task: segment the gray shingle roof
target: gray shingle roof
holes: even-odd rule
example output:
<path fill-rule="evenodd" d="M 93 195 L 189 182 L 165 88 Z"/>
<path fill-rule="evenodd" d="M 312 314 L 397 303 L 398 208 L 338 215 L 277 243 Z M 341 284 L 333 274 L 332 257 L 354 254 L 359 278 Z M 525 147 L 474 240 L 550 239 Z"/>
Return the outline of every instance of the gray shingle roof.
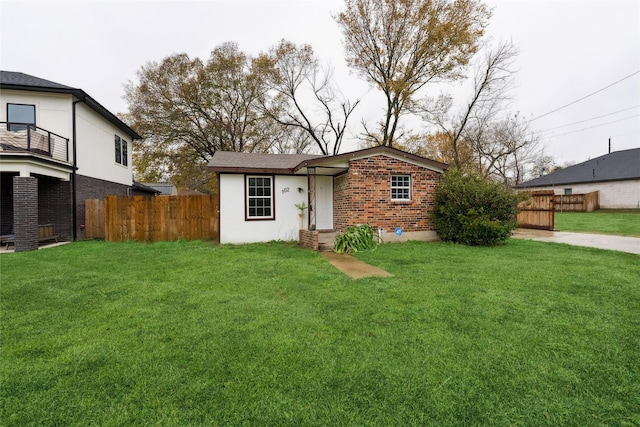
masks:
<path fill-rule="evenodd" d="M 78 90 L 78 89 L 33 76 L 19 72 L 4 71 L 0 71 L 0 83 L 4 85 L 12 85 L 34 87 L 49 89 L 74 90 Z"/>
<path fill-rule="evenodd" d="M 378 146 L 336 155 L 290 154 L 272 154 L 242 153 L 221 151 L 214 154 L 208 166 L 216 172 L 233 173 L 258 173 L 295 174 L 307 167 L 316 167 L 316 173 L 321 174 L 334 175 L 347 169 L 345 165 L 336 163 L 347 163 L 353 159 L 362 158 L 377 155 L 386 155 L 406 161 L 413 162 L 421 167 L 432 168 L 441 172 L 447 169 L 448 165 L 415 155 L 393 148 L 385 146 Z"/>
<path fill-rule="evenodd" d="M 321 155 L 301 154 L 273 154 L 247 153 L 223 151 L 218 151 L 213 156 L 208 166 L 217 171 L 232 171 L 236 169 L 241 170 L 251 169 L 290 172 L 303 161 L 321 157 Z"/>
<path fill-rule="evenodd" d="M 552 173 L 517 185 L 518 188 L 542 187 L 564 184 L 572 184 L 635 179 L 640 179 L 640 148 L 632 149 L 614 152 L 597 157 L 579 164 L 562 169 Z"/>

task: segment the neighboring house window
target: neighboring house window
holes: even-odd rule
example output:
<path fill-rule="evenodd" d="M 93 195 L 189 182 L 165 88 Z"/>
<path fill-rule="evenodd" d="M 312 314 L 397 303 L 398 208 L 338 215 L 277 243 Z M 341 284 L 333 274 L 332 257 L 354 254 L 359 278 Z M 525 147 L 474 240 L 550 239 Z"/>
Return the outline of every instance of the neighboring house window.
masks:
<path fill-rule="evenodd" d="M 122 138 L 115 134 L 115 162 L 124 166 L 128 166 L 128 142 Z"/>
<path fill-rule="evenodd" d="M 246 215 L 247 219 L 274 219 L 274 204 L 273 181 L 273 177 L 269 176 L 248 176 L 246 179 Z"/>
<path fill-rule="evenodd" d="M 391 200 L 411 200 L 411 179 L 410 175 L 391 175 Z"/>
<path fill-rule="evenodd" d="M 7 114 L 8 130 L 13 131 L 25 130 L 30 125 L 34 127 L 36 123 L 35 110 L 35 105 L 17 104 L 13 104 L 7 103 Z"/>
<path fill-rule="evenodd" d="M 564 194 L 567 195 L 571 195 L 572 193 L 572 188 L 565 188 L 564 190 Z"/>

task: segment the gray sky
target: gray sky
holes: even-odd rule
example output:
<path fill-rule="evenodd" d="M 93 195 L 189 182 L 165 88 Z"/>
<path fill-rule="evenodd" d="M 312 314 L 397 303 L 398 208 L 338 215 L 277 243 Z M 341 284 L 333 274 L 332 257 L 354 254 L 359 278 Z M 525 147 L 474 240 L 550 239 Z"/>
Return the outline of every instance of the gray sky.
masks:
<path fill-rule="evenodd" d="M 351 123 L 351 132 L 360 132 L 359 119 L 372 120 L 378 118 L 378 95 L 349 71 L 345 64 L 340 31 L 330 15 L 342 9 L 342 0 L 254 1 L 87 1 L 65 2 L 59 1 L 0 1 L 0 69 L 18 71 L 82 89 L 115 113 L 127 111 L 123 97 L 125 83 L 136 78 L 136 70 L 149 61 L 158 61 L 176 52 L 206 60 L 211 50 L 225 41 L 237 41 L 241 50 L 254 55 L 266 50 L 283 38 L 299 44 L 310 43 L 320 60 L 331 62 L 340 88 L 349 99 L 362 98 Z M 531 128 L 538 131 L 547 153 L 559 163 L 584 161 L 607 152 L 610 137 L 613 151 L 640 147 L 640 0 L 615 1 L 491 1 L 487 2 L 495 9 L 487 32 L 495 41 L 511 39 L 521 50 L 514 66 L 519 69 L 510 107 L 531 120 L 599 91 L 566 108 L 532 121 Z M 355 137 L 343 143 L 343 151 L 357 148 Z M 457 94 L 464 86 L 458 83 L 447 88 Z M 426 92 L 436 96 L 443 87 L 430 87 Z"/>

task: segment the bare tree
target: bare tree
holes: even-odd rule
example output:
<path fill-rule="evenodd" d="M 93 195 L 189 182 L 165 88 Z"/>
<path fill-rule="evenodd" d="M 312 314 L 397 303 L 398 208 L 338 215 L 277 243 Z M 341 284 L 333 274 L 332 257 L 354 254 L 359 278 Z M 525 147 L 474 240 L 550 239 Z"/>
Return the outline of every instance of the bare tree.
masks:
<path fill-rule="evenodd" d="M 537 178 L 553 172 L 559 168 L 559 167 L 554 158 L 541 152 L 539 156 L 535 160 L 530 170 L 530 174 L 529 178 Z"/>
<path fill-rule="evenodd" d="M 501 181 L 507 185 L 514 185 L 524 181 L 540 156 L 544 155 L 538 139 L 530 130 L 525 120 L 518 113 L 501 119 L 493 120 L 487 125 L 471 127 L 467 133 L 467 137 L 475 153 L 477 162 L 477 170 L 483 177 L 490 177 Z"/>
<path fill-rule="evenodd" d="M 401 117 L 412 111 L 414 94 L 430 82 L 463 78 L 463 69 L 478 48 L 478 44 L 491 13 L 487 7 L 478 0 L 460 0 L 453 2 L 446 0 L 345 0 L 345 9 L 335 17 L 343 32 L 347 63 L 367 81 L 385 95 L 384 117 L 377 123 L 378 130 L 364 129 L 364 139 L 371 144 L 392 146 L 398 138 Z"/>
<path fill-rule="evenodd" d="M 463 140 L 472 136 L 476 141 L 485 133 L 505 105 L 509 98 L 508 93 L 512 86 L 512 79 L 514 72 L 512 68 L 513 62 L 518 53 L 512 42 L 504 42 L 485 54 L 475 67 L 473 82 L 473 93 L 466 105 L 458 111 L 453 111 L 453 100 L 450 96 L 442 95 L 438 98 L 426 98 L 415 109 L 426 122 L 436 125 L 440 132 L 448 136 L 452 157 L 450 161 L 454 167 L 460 169 L 466 165 L 460 154 L 461 150 L 460 145 Z"/>
<path fill-rule="evenodd" d="M 325 155 L 338 153 L 345 134 L 348 120 L 359 101 L 352 103 L 343 97 L 332 82 L 332 70 L 321 68 L 310 45 L 298 45 L 282 39 L 279 44 L 272 48 L 268 54 L 261 56 L 258 60 L 263 68 L 262 73 L 273 96 L 264 98 L 263 108 L 265 113 L 279 124 L 291 130 L 291 142 L 297 151 L 308 146 L 309 139 Z M 299 131 L 303 131 L 308 137 L 304 139 Z"/>

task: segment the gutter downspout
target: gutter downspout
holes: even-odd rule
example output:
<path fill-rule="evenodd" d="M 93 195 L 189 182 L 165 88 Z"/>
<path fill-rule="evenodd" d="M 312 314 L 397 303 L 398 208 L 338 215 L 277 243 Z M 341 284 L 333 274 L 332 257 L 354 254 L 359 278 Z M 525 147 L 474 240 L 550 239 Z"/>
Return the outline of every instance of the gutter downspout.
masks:
<path fill-rule="evenodd" d="M 73 155 L 72 188 L 72 204 L 73 208 L 72 211 L 73 241 L 77 241 L 77 191 L 76 182 L 77 160 L 77 143 L 76 120 L 76 104 L 86 101 L 84 99 L 80 99 L 72 102 L 72 135 L 73 145 L 72 149 Z"/>

